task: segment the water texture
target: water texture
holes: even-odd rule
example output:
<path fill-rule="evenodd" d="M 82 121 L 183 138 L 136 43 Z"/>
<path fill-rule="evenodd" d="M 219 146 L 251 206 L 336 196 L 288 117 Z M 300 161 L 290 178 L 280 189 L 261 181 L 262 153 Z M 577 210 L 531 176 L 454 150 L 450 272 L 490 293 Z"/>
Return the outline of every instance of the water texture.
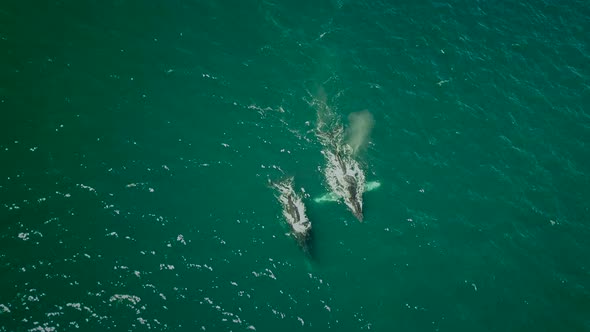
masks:
<path fill-rule="evenodd" d="M 291 1 L 28 1 L 2 0 L 0 7 L 0 331 L 146 331 L 327 331 L 590 331 L 590 210 L 590 7 L 587 1 Z M 354 156 L 373 190 L 363 192 L 363 223 L 359 222 L 342 201 L 314 200 L 329 193 L 323 147 L 316 134 L 318 100 L 324 100 L 344 126 L 349 126 L 349 114 L 366 110 L 373 117 L 367 142 Z M 302 195 L 313 230 L 313 255 L 306 255 L 291 235 L 280 204 L 267 181 L 294 176 L 294 190 Z"/>

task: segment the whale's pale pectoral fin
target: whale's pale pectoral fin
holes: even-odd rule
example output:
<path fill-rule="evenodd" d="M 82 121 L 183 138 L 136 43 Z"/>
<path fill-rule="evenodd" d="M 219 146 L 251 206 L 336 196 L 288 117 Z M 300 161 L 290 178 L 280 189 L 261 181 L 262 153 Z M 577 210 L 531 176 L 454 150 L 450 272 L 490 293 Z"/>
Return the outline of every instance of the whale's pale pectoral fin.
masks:
<path fill-rule="evenodd" d="M 314 199 L 314 202 L 319 203 L 334 202 L 338 202 L 340 198 L 335 194 L 332 191 Z M 377 181 L 370 181 L 365 184 L 365 192 L 368 192 L 373 191 L 377 189 L 381 186 L 381 183 Z"/>
<path fill-rule="evenodd" d="M 370 181 L 365 184 L 365 191 L 368 192 L 378 189 L 381 185 L 381 183 L 377 181 Z"/>
<path fill-rule="evenodd" d="M 339 199 L 339 197 L 335 194 L 331 192 L 323 195 L 314 199 L 315 202 L 318 203 L 333 202 L 337 202 Z"/>

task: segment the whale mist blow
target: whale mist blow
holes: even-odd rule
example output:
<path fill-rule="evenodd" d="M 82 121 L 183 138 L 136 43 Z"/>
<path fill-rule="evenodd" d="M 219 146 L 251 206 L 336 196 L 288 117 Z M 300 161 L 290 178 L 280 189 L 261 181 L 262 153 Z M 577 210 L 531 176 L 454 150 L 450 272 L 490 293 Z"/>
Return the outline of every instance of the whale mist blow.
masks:
<path fill-rule="evenodd" d="M 346 143 L 352 148 L 352 154 L 357 155 L 359 151 L 367 145 L 369 139 L 370 133 L 374 125 L 374 119 L 371 113 L 366 110 L 352 113 L 348 116 L 349 125 L 347 128 L 345 138 Z"/>

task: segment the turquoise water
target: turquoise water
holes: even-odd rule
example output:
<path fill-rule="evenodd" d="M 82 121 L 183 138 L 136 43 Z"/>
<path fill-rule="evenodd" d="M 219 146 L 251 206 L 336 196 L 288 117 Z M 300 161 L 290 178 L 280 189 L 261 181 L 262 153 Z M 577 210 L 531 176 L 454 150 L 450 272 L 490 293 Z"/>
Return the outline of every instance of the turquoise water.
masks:
<path fill-rule="evenodd" d="M 422 331 L 590 331 L 590 228 L 588 223 L 590 191 L 590 8 L 585 1 L 472 2 L 296 1 L 75 1 L 41 2 L 8 0 L 0 4 L 0 313 L 0 331 L 126 330 L 219 331 L 377 330 Z M 369 146 L 358 156 L 369 180 L 381 185 L 364 195 L 364 223 L 359 223 L 342 203 L 313 201 L 328 192 L 323 174 L 325 162 L 314 130 L 320 87 L 330 107 L 345 121 L 349 113 L 367 109 L 376 119 Z M 305 188 L 308 215 L 313 224 L 313 256 L 305 256 L 291 236 L 268 180 L 294 175 L 297 188 Z"/>

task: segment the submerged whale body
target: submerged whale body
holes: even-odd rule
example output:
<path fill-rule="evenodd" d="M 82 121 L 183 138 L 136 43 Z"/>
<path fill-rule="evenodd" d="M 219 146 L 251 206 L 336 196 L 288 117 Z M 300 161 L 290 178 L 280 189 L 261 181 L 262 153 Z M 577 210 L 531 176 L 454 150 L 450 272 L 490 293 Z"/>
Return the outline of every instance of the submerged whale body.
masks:
<path fill-rule="evenodd" d="M 311 223 L 306 214 L 305 207 L 301 195 L 296 193 L 293 187 L 293 177 L 290 177 L 282 181 L 273 183 L 272 186 L 276 189 L 278 194 L 277 197 L 283 208 L 283 215 L 290 227 L 293 235 L 301 248 L 308 252 L 309 252 L 311 233 Z"/>

